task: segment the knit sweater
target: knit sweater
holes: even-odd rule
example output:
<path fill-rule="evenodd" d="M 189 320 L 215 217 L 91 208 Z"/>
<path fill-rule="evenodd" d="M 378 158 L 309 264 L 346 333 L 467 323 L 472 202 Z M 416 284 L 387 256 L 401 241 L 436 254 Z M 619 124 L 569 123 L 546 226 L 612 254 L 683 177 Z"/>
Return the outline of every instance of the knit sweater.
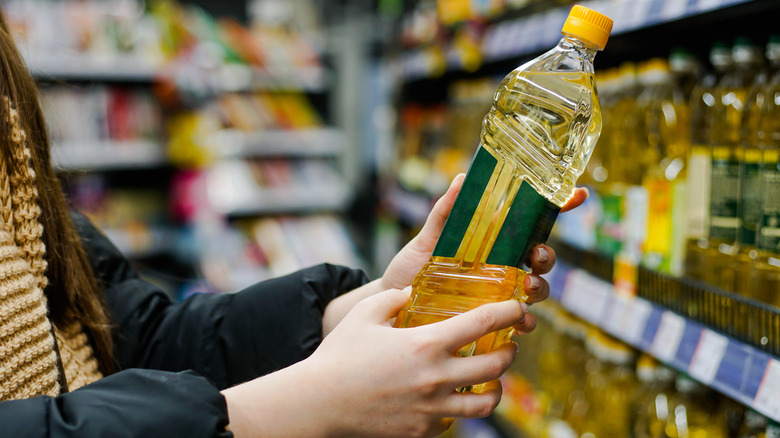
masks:
<path fill-rule="evenodd" d="M 102 378 L 94 353 L 81 324 L 71 317 L 63 327 L 54 327 L 48 318 L 47 303 L 43 290 L 47 286 L 45 248 L 42 239 L 43 228 L 39 220 L 41 210 L 37 201 L 38 194 L 35 185 L 35 173 L 30 164 L 30 154 L 25 131 L 21 128 L 16 110 L 8 99 L 2 101 L 12 129 L 10 141 L 12 153 L 10 157 L 0 157 L 0 400 L 22 399 L 42 395 L 56 396 L 65 390 L 72 390 Z M 68 385 L 63 388 L 59 369 L 64 371 L 64 381 Z"/>

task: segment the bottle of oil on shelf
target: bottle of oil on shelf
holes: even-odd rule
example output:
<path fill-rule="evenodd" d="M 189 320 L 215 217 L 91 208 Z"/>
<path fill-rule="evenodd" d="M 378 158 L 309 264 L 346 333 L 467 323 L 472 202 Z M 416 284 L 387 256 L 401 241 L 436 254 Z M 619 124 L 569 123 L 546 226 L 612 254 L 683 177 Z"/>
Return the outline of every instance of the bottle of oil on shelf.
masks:
<path fill-rule="evenodd" d="M 553 49 L 516 69 L 504 78 L 494 96 L 493 106 L 484 119 L 480 145 L 430 259 L 414 280 L 412 297 L 396 318 L 396 327 L 410 327 L 440 321 L 488 302 L 517 298 L 523 300 L 522 287 L 529 254 L 533 247 L 547 238 L 559 210 L 573 193 L 576 180 L 585 168 L 601 130 L 601 113 L 594 80 L 593 57 L 605 46 L 612 24 L 611 19 L 587 8 L 574 6 L 562 29 L 563 38 Z M 483 353 L 506 342 L 512 330 L 491 334 L 462 349 L 460 353 L 467 355 Z"/>
<path fill-rule="evenodd" d="M 752 294 L 761 300 L 780 307 L 780 70 L 772 75 L 764 93 L 763 108 L 761 112 L 757 140 L 762 156 L 759 172 L 759 180 L 761 197 L 757 244 L 758 250 L 752 273 Z"/>
<path fill-rule="evenodd" d="M 731 51 L 728 45 L 718 41 L 712 47 L 709 58 L 714 70 L 709 74 L 694 88 L 690 99 L 691 115 L 691 151 L 688 162 L 688 183 L 687 238 L 685 254 L 685 274 L 700 280 L 704 278 L 705 256 L 708 250 L 711 166 L 711 155 L 710 151 L 712 114 L 715 104 L 715 87 L 730 70 L 732 65 Z"/>
<path fill-rule="evenodd" d="M 608 108 L 610 114 L 616 117 L 610 117 L 606 141 L 600 142 L 600 154 L 604 159 L 606 173 L 603 180 L 599 186 L 600 216 L 597 226 L 596 240 L 599 251 L 608 255 L 616 255 L 621 251 L 624 235 L 623 218 L 625 193 L 629 185 L 639 184 L 640 162 L 634 158 L 640 149 L 637 127 L 639 123 L 636 102 L 638 91 L 635 64 L 624 63 L 614 75 L 614 100 Z"/>
<path fill-rule="evenodd" d="M 735 259 L 735 291 L 744 295 L 756 297 L 765 291 L 758 291 L 754 281 L 754 264 L 758 254 L 757 247 L 758 229 L 760 221 L 761 207 L 760 168 L 763 159 L 758 137 L 764 134 L 759 125 L 764 107 L 765 94 L 770 72 L 780 65 L 780 42 L 770 40 L 766 49 L 766 57 L 770 64 L 769 69 L 762 69 L 756 76 L 747 96 L 743 115 L 741 136 L 743 147 L 740 165 L 740 197 L 739 208 L 740 226 L 738 234 L 738 253 Z"/>
<path fill-rule="evenodd" d="M 748 93 L 763 62 L 763 56 L 759 48 L 746 39 L 741 38 L 736 40 L 732 50 L 733 70 L 722 79 L 716 90 L 712 127 L 710 210 L 709 250 L 706 255 L 706 266 L 704 280 L 723 289 L 731 291 L 735 289 L 734 267 L 733 263 L 738 249 L 738 231 L 740 227 L 739 207 L 740 181 L 739 175 L 742 150 L 741 133 L 744 109 L 747 102 Z"/>

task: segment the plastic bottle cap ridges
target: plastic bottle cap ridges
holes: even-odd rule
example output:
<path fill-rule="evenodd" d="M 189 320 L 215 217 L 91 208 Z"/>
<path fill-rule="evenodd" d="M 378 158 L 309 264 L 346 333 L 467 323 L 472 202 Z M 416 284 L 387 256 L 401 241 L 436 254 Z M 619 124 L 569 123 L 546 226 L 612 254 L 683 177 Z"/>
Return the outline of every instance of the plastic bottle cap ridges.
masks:
<path fill-rule="evenodd" d="M 594 44 L 603 50 L 606 45 L 613 23 L 612 19 L 598 12 L 580 5 L 575 5 L 572 9 L 562 28 L 562 33 L 568 33 L 582 38 Z"/>

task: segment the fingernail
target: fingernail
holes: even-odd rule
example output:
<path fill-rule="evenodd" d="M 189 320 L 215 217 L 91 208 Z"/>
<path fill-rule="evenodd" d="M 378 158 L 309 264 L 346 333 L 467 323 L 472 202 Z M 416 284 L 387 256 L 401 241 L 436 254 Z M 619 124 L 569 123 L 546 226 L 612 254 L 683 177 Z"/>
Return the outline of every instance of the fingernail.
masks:
<path fill-rule="evenodd" d="M 523 313 L 526 313 L 528 310 L 528 304 L 524 302 L 521 302 L 521 307 L 523 311 Z"/>
<path fill-rule="evenodd" d="M 529 276 L 528 279 L 529 289 L 538 289 L 540 285 L 540 281 L 538 277 L 534 276 Z"/>
<path fill-rule="evenodd" d="M 543 247 L 539 246 L 541 247 L 537 247 L 537 261 L 540 263 L 544 263 L 548 261 L 549 257 L 548 251 Z"/>
<path fill-rule="evenodd" d="M 405 288 L 401 290 L 406 293 L 411 293 L 412 291 L 412 287 L 411 285 L 406 287 Z"/>
<path fill-rule="evenodd" d="M 519 345 L 518 343 L 513 341 L 513 342 L 515 349 L 515 354 L 518 354 L 520 349 Z"/>

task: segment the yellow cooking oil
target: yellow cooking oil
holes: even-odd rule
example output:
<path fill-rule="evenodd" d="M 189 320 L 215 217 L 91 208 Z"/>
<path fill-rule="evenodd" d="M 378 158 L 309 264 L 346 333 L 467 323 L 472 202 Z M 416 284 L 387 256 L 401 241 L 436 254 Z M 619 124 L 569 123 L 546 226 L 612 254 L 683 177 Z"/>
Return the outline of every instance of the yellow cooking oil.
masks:
<path fill-rule="evenodd" d="M 757 243 L 758 252 L 752 271 L 752 288 L 749 295 L 780 308 L 780 70 L 771 77 L 764 94 L 762 114 L 759 122 L 758 141 L 762 156 L 759 169 L 760 203 Z"/>
<path fill-rule="evenodd" d="M 716 42 L 711 49 L 709 57 L 715 71 L 703 78 L 701 82 L 694 87 L 690 98 L 691 116 L 690 127 L 691 149 L 688 162 L 687 197 L 688 201 L 687 218 L 687 235 L 684 268 L 685 274 L 703 281 L 707 267 L 705 259 L 709 246 L 711 166 L 712 162 L 711 149 L 713 114 L 716 101 L 716 86 L 731 69 L 732 63 L 731 48 L 723 42 Z"/>
<path fill-rule="evenodd" d="M 514 70 L 503 79 L 494 95 L 492 107 L 483 120 L 480 144 L 430 259 L 415 278 L 411 297 L 396 319 L 395 327 L 412 327 L 440 321 L 490 302 L 512 299 L 525 300 L 523 281 L 530 268 L 530 253 L 536 245 L 545 241 L 560 209 L 571 196 L 578 176 L 584 171 L 601 130 L 601 116 L 592 63 L 597 51 L 603 49 L 611 29 L 612 20 L 583 6 L 574 6 L 562 30 L 563 37 L 555 48 Z M 469 355 L 485 353 L 505 343 L 512 334 L 511 328 L 488 335 L 460 349 L 458 354 Z M 479 392 L 483 387 L 467 388 Z"/>
<path fill-rule="evenodd" d="M 734 264 L 738 250 L 739 239 L 738 232 L 741 228 L 740 165 L 744 159 L 741 137 L 744 112 L 748 99 L 748 94 L 763 61 L 763 56 L 759 48 L 747 39 L 740 38 L 735 41 L 732 51 L 734 66 L 732 72 L 724 77 L 716 89 L 714 115 L 712 127 L 710 212 L 709 251 L 705 256 L 708 269 L 705 271 L 704 280 L 725 290 L 734 291 L 736 287 Z"/>

